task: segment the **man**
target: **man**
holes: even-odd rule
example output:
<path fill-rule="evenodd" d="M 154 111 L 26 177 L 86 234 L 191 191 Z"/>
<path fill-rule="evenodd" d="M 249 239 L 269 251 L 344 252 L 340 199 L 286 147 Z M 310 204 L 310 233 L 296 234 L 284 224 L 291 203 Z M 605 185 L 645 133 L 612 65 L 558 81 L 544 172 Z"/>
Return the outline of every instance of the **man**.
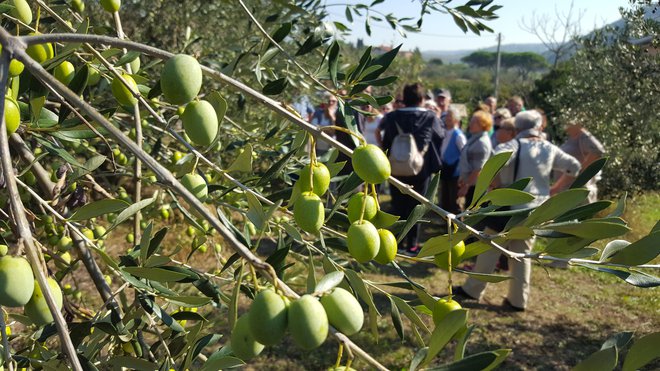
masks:
<path fill-rule="evenodd" d="M 511 113 L 511 117 L 515 117 L 519 112 L 525 111 L 524 102 L 524 101 L 521 96 L 516 95 L 512 97 L 507 101 L 507 103 L 506 108 L 509 109 L 510 113 Z"/>
<path fill-rule="evenodd" d="M 497 108 L 497 98 L 493 96 L 488 96 L 484 101 L 484 102 L 489 108 L 489 112 L 493 115 L 495 115 L 495 112 Z"/>
<path fill-rule="evenodd" d="M 580 164 L 576 159 L 542 138 L 540 129 L 542 125 L 542 116 L 536 111 L 532 110 L 521 113 L 515 117 L 516 139 L 498 145 L 495 150 L 495 154 L 506 152 L 512 152 L 511 157 L 499 174 L 498 179 L 499 184 L 507 185 L 524 178 L 532 179 L 524 190 L 536 197 L 527 204 L 511 206 L 513 210 L 539 206 L 562 187 L 571 183 L 580 170 Z M 512 311 L 523 311 L 528 307 L 531 282 L 531 260 L 526 258 L 521 261 L 510 260 L 511 276 L 508 293 L 503 305 Z M 465 299 L 481 299 L 486 288 L 486 282 L 470 277 L 463 285 L 453 290 L 454 294 Z M 474 272 L 489 274 L 494 271 L 500 252 L 495 249 L 490 249 L 477 257 Z M 505 247 L 510 251 L 527 254 L 532 252 L 535 236 L 524 240 L 507 240 Z M 559 171 L 563 173 L 561 177 L 555 184 L 551 186 L 550 178 L 553 171 Z M 484 233 L 491 235 L 498 234 L 496 230 L 486 227 Z"/>
<path fill-rule="evenodd" d="M 311 119 L 311 124 L 322 127 L 327 126 L 332 126 L 336 124 L 337 119 L 338 101 L 336 97 L 327 91 L 323 96 L 324 101 L 314 113 Z M 322 155 L 330 149 L 330 145 L 320 139 L 316 144 L 317 155 Z M 328 135 L 333 136 L 333 132 L 328 132 Z"/>
<path fill-rule="evenodd" d="M 446 117 L 449 108 L 451 104 L 452 98 L 450 90 L 446 89 L 441 89 L 436 97 L 436 102 L 438 107 L 440 111 L 440 116 L 442 128 L 444 129 L 445 125 L 444 121 Z"/>
<path fill-rule="evenodd" d="M 576 158 L 580 163 L 582 169 L 586 169 L 590 164 L 604 155 L 605 150 L 601 142 L 579 124 L 577 120 L 573 120 L 564 128 L 568 136 L 566 141 L 560 148 L 565 152 Z M 597 192 L 598 194 L 597 183 L 601 178 L 600 173 L 591 178 L 585 186 L 589 191 L 588 201 L 591 203 L 597 201 Z"/>

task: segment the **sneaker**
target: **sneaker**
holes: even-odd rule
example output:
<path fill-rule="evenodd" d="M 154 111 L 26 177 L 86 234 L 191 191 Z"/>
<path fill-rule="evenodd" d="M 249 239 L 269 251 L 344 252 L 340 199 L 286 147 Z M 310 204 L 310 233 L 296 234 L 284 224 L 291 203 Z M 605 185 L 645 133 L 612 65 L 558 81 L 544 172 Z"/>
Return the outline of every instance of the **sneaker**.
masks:
<path fill-rule="evenodd" d="M 418 245 L 413 245 L 415 246 L 412 246 L 407 249 L 406 250 L 404 254 L 409 256 L 414 257 L 418 255 L 421 249 L 422 248 Z"/>
<path fill-rule="evenodd" d="M 461 286 L 452 286 L 452 295 L 457 298 L 459 299 L 466 300 L 473 300 L 478 301 L 478 299 L 473 297 L 466 292 Z"/>
<path fill-rule="evenodd" d="M 503 301 L 502 306 L 506 311 L 517 312 L 524 312 L 525 310 L 525 308 L 523 308 L 515 306 L 512 304 L 510 302 L 506 297 Z"/>

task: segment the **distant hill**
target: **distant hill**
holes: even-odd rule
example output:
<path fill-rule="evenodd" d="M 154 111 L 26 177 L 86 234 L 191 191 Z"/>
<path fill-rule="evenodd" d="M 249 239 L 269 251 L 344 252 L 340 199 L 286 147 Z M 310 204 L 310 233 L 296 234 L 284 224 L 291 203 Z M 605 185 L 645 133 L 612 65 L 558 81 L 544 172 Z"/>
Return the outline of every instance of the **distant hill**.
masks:
<path fill-rule="evenodd" d="M 421 51 L 422 57 L 426 60 L 430 60 L 436 58 L 440 58 L 445 63 L 460 63 L 461 58 L 478 50 L 493 52 L 497 51 L 497 45 L 491 47 L 485 48 L 466 50 L 441 51 L 437 50 L 427 51 Z M 540 43 L 531 43 L 529 44 L 505 44 L 501 46 L 501 51 L 510 53 L 517 52 L 532 52 L 540 54 L 544 54 L 548 49 Z"/>
<path fill-rule="evenodd" d="M 420 51 L 425 60 L 430 60 L 435 58 L 439 58 L 446 64 L 461 63 L 461 58 L 474 52 L 480 50 L 491 52 L 496 52 L 498 46 L 494 46 L 486 48 L 458 50 L 440 50 Z M 526 44 L 505 44 L 500 47 L 503 52 L 533 52 L 543 55 L 552 64 L 552 56 L 544 45 L 540 43 L 530 43 Z M 648 6 L 645 11 L 645 18 L 654 20 L 660 22 L 660 7 L 656 5 Z M 608 25 L 614 27 L 623 27 L 625 23 L 622 18 Z M 591 32 L 586 34 L 588 36 Z"/>

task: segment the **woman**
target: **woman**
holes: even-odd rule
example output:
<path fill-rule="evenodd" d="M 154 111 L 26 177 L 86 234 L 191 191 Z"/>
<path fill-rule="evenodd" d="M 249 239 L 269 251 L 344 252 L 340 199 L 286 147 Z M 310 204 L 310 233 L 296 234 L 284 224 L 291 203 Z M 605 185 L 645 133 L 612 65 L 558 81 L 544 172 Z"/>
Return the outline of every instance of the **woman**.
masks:
<path fill-rule="evenodd" d="M 368 144 L 372 144 L 380 146 L 379 134 L 378 133 L 380 130 L 380 122 L 383 116 L 378 110 L 369 105 L 362 108 L 373 115 L 365 115 L 364 122 L 364 137 Z"/>
<path fill-rule="evenodd" d="M 532 178 L 525 190 L 535 196 L 534 200 L 526 204 L 512 206 L 512 210 L 538 206 L 546 200 L 559 189 L 573 180 L 575 175 L 580 171 L 580 163 L 573 157 L 564 152 L 558 147 L 543 139 L 541 130 L 542 118 L 537 111 L 526 111 L 518 114 L 515 119 L 517 134 L 516 139 L 496 146 L 495 153 L 512 152 L 512 156 L 500 173 L 499 178 L 501 184 L 510 184 L 519 179 Z M 508 295 L 503 305 L 514 311 L 524 311 L 528 305 L 530 288 L 531 270 L 531 259 L 522 259 L 522 261 L 509 260 L 512 279 L 510 280 Z M 473 272 L 490 274 L 494 271 L 500 251 L 491 249 L 478 256 Z M 480 299 L 486 287 L 486 283 L 471 277 L 456 291 L 457 295 L 466 296 L 475 299 Z M 519 253 L 530 253 L 534 244 L 535 237 L 525 240 L 509 240 L 506 245 L 508 250 Z M 560 171 L 564 174 L 551 188 L 550 179 L 552 171 Z M 495 234 L 493 230 L 486 228 L 484 232 L 488 234 Z"/>
<path fill-rule="evenodd" d="M 437 153 L 429 149 L 433 147 L 440 148 L 444 133 L 438 131 L 439 125 L 437 116 L 432 112 L 422 107 L 424 100 L 425 90 L 421 84 L 418 83 L 404 86 L 402 99 L 405 107 L 395 110 L 384 116 L 381 122 L 383 129 L 383 151 L 389 152 L 395 137 L 399 134 L 399 130 L 404 133 L 413 133 L 418 149 L 429 148 L 425 155 L 424 166 L 416 176 L 396 177 L 401 181 L 411 186 L 417 192 L 423 194 L 425 193 L 434 163 L 439 163 L 439 159 L 432 158 Z M 396 187 L 391 187 L 391 202 L 393 213 L 403 218 L 407 218 L 418 203 L 415 199 L 402 193 Z M 419 250 L 418 242 L 419 224 L 416 224 L 408 233 L 403 241 L 402 245 L 410 255 L 416 255 Z"/>
<path fill-rule="evenodd" d="M 440 174 L 441 183 L 440 190 L 440 206 L 444 209 L 452 213 L 456 214 L 460 213 L 460 208 L 457 201 L 459 170 L 458 165 L 462 149 L 466 145 L 467 140 L 460 127 L 461 113 L 456 107 L 452 106 L 448 110 L 445 120 L 446 129 L 445 136 L 441 148 L 442 170 Z"/>
<path fill-rule="evenodd" d="M 466 208 L 471 204 L 475 186 L 479 173 L 490 156 L 492 151 L 491 141 L 488 133 L 492 126 L 492 116 L 487 111 L 475 111 L 472 116 L 469 123 L 468 130 L 471 135 L 461 153 L 459 161 L 459 183 L 458 197 L 465 197 L 465 206 Z"/>

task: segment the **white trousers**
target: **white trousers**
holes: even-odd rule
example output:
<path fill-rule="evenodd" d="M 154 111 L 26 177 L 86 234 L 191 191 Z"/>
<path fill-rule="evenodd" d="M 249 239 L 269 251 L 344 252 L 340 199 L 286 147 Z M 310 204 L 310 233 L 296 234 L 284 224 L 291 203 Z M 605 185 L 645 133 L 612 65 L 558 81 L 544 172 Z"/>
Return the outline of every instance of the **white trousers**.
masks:
<path fill-rule="evenodd" d="M 526 308 L 528 303 L 531 279 L 531 259 L 525 259 L 521 261 L 509 260 L 509 266 L 511 278 L 509 281 L 509 289 L 507 298 L 513 306 L 521 308 Z M 489 274 L 494 272 L 501 252 L 497 249 L 492 248 L 478 256 L 473 272 L 484 273 Z M 467 281 L 462 286 L 463 290 L 469 295 L 475 298 L 481 299 L 488 283 L 469 277 Z M 530 253 L 533 247 L 535 238 L 524 240 L 511 240 L 504 246 L 511 251 L 519 253 Z M 495 232 L 487 228 L 485 232 L 491 234 Z"/>

